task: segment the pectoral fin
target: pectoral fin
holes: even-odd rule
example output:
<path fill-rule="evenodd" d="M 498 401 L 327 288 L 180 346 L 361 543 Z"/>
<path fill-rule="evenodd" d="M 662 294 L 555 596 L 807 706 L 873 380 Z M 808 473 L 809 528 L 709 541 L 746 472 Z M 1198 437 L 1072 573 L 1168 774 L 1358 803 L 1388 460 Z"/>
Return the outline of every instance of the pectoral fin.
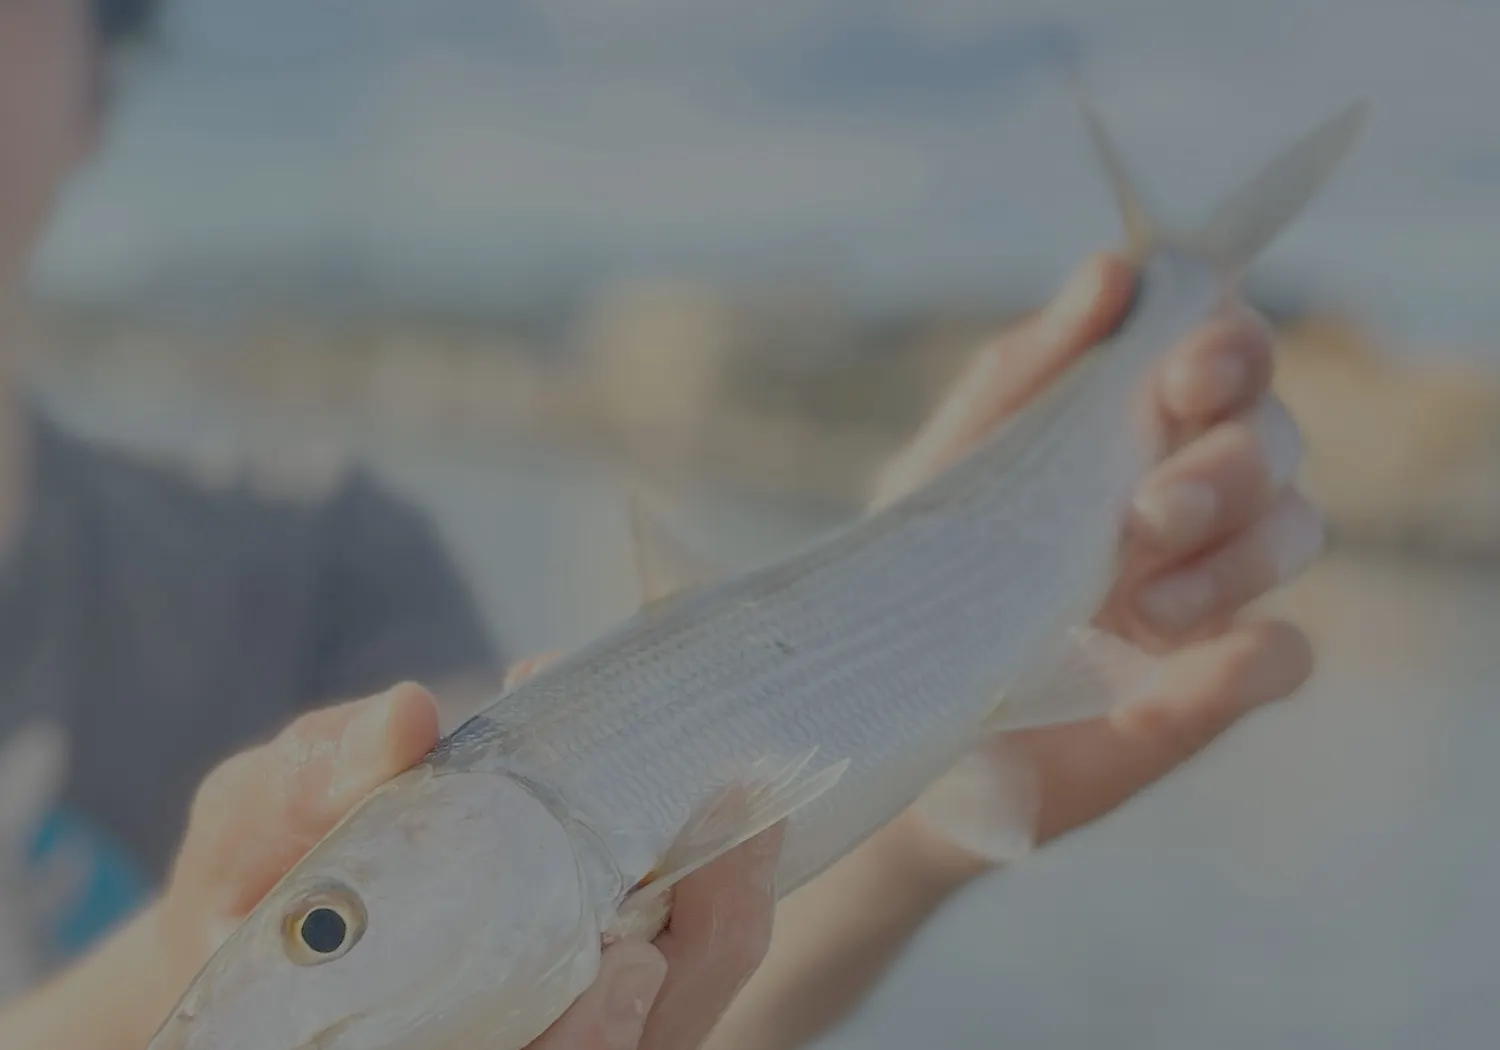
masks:
<path fill-rule="evenodd" d="M 1087 625 L 1068 630 L 1054 653 L 998 698 L 997 706 L 984 727 L 991 732 L 1008 732 L 1027 728 L 1076 722 L 1104 716 L 1119 706 L 1146 698 L 1159 685 L 1164 666 L 1163 659 L 1149 654 L 1113 635 Z"/>
<path fill-rule="evenodd" d="M 792 815 L 833 787 L 850 765 L 847 759 L 809 774 L 808 769 L 817 754 L 815 749 L 793 759 L 765 759 L 752 766 L 744 776 L 716 793 L 697 809 L 653 870 L 637 887 L 636 898 L 664 892 L 681 879 Z"/>

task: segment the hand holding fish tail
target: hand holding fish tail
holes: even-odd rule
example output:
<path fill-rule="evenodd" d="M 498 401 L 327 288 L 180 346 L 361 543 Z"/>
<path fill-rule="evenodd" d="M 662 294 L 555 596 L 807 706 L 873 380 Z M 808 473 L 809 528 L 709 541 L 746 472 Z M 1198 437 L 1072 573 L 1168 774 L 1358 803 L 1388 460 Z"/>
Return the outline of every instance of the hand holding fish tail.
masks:
<path fill-rule="evenodd" d="M 1249 710 L 1295 692 L 1311 671 L 1310 649 L 1298 630 L 1288 624 L 1239 622 L 1244 607 L 1298 575 L 1319 552 L 1323 534 L 1318 516 L 1292 485 L 1302 452 L 1294 425 L 1270 392 L 1273 369 L 1272 336 L 1264 321 L 1238 301 L 1227 300 L 1219 312 L 1172 348 L 1153 377 L 1152 398 L 1167 440 L 1166 455 L 1140 484 L 1127 525 L 1120 574 L 1096 626 L 1168 659 L 1152 696 L 1102 721 L 1025 731 L 985 746 L 1015 762 L 1018 750 L 1037 778 L 1038 841 L 1045 841 L 1102 815 L 1202 747 Z M 1104 253 L 1086 261 L 1048 307 L 1005 335 L 980 356 L 921 434 L 884 474 L 875 498 L 878 506 L 930 480 L 976 445 L 1120 321 L 1131 299 L 1133 275 L 1124 259 Z"/>

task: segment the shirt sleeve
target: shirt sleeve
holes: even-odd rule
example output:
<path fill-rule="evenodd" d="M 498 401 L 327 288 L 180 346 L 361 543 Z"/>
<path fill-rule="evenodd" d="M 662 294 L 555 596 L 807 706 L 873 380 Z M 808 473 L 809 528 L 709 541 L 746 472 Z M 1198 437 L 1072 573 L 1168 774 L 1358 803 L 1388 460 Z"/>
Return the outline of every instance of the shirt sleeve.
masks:
<path fill-rule="evenodd" d="M 319 704 L 376 693 L 406 679 L 433 686 L 456 679 L 497 680 L 502 672 L 502 655 L 479 605 L 433 524 L 417 507 L 384 488 L 364 471 L 354 472 L 327 508 L 324 535 L 324 560 L 317 599 L 308 704 Z"/>

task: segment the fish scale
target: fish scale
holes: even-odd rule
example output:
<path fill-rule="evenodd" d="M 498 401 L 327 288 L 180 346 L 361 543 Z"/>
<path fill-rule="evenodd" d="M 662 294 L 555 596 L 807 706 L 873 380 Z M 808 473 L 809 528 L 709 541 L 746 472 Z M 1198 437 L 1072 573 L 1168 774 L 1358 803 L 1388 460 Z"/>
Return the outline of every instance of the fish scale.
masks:
<path fill-rule="evenodd" d="M 1156 662 L 1089 627 L 1112 585 L 1129 498 L 1162 449 L 1145 395 L 1160 357 L 1213 311 L 1242 268 L 1301 207 L 1351 145 L 1364 119 L 1357 105 L 1295 143 L 1188 238 L 1153 227 L 1093 111 L 1084 111 L 1125 220 L 1139 288 L 1119 331 L 1086 351 L 993 437 L 928 485 L 781 563 L 720 581 L 655 530 L 636 525 L 645 605 L 623 625 L 508 691 L 448 736 L 422 763 L 370 795 L 291 871 L 212 958 L 150 1050 L 453 1050 L 476 1045 L 521 1050 L 552 1023 L 595 981 L 605 938 L 656 935 L 667 917 L 673 884 L 774 823 L 787 822 L 775 889 L 788 894 L 898 815 L 989 733 L 1106 714 Z M 332 910 L 343 922 L 337 944 L 298 938 L 308 914 Z M 1031 827 L 946 827 L 970 845 L 992 831 L 1009 844 Z"/>

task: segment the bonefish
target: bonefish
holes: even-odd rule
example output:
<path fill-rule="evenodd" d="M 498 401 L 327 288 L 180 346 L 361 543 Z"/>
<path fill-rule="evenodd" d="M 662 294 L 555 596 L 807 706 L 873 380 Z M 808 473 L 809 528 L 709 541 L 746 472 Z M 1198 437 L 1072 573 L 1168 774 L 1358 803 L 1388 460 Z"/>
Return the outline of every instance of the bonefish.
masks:
<path fill-rule="evenodd" d="M 654 936 L 664 925 L 676 882 L 755 834 L 786 820 L 777 890 L 795 890 L 906 808 L 988 732 L 1088 718 L 1106 711 L 1150 675 L 1153 661 L 1088 626 L 1112 585 L 1129 498 L 1162 449 L 1144 398 L 1148 373 L 1168 349 L 1210 314 L 1243 270 L 1308 201 L 1352 146 L 1364 122 L 1364 105 L 1350 107 L 1291 146 L 1193 232 L 1175 234 L 1151 218 L 1095 112 L 1085 105 L 1087 125 L 1117 199 L 1139 275 L 1139 292 L 1121 328 L 1085 354 L 999 433 L 928 485 L 782 562 L 722 579 L 639 513 L 634 520 L 645 601 L 633 618 L 509 691 L 444 739 L 419 765 L 369 796 L 287 875 L 213 957 L 153 1042 L 151 1050 L 519 1050 L 545 1030 L 593 981 L 608 938 Z"/>

